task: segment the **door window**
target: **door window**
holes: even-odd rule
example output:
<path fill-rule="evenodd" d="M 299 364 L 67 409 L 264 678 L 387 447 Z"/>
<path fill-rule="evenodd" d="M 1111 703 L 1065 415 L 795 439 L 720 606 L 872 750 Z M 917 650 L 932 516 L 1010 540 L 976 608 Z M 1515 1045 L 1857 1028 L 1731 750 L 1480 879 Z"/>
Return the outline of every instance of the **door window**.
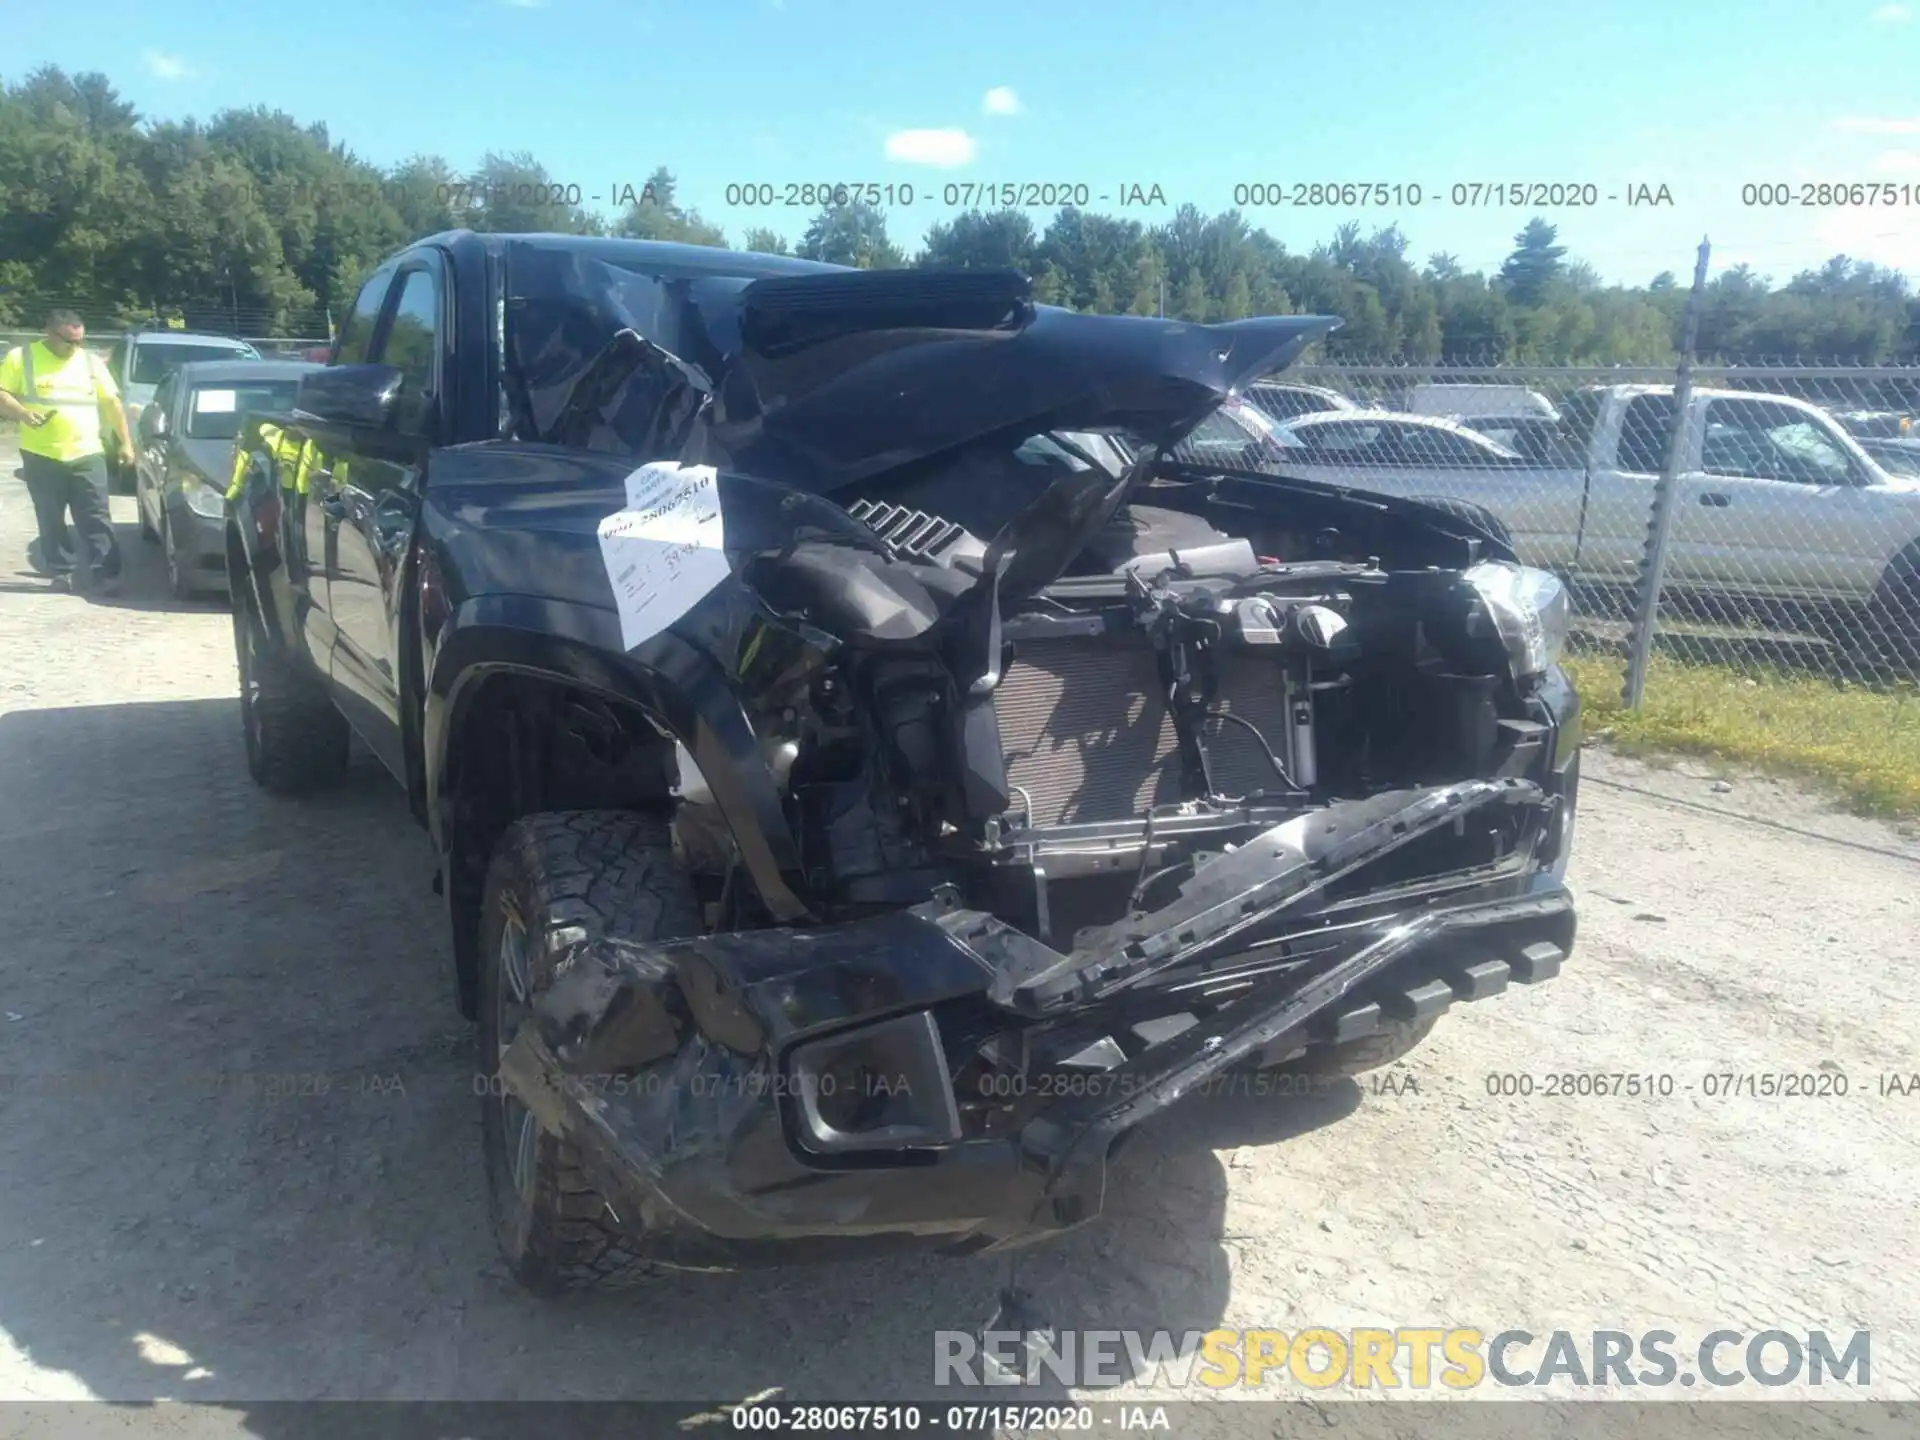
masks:
<path fill-rule="evenodd" d="M 1669 394 L 1647 394 L 1633 397 L 1625 406 L 1617 452 L 1619 468 L 1627 472 L 1657 474 L 1663 470 L 1669 449 L 1674 411 L 1673 397 Z"/>
<path fill-rule="evenodd" d="M 340 364 L 365 363 L 374 331 L 392 276 L 391 269 L 383 268 L 376 271 L 361 287 L 353 309 L 340 331 L 334 361 Z"/>
<path fill-rule="evenodd" d="M 425 268 L 403 271 L 400 294 L 378 359 L 402 372 L 402 381 L 396 423 L 402 433 L 418 435 L 427 431 L 434 392 L 440 321 L 439 294 L 434 274 Z"/>
<path fill-rule="evenodd" d="M 138 438 L 144 440 L 152 438 L 151 428 L 154 421 L 149 417 L 164 415 L 171 422 L 170 411 L 174 397 L 175 379 L 170 375 L 161 382 L 147 406 L 142 409 L 139 425 L 141 433 Z"/>
<path fill-rule="evenodd" d="M 1323 461 L 1341 461 L 1357 464 L 1377 464 L 1392 463 L 1393 450 L 1385 427 L 1377 422 L 1338 422 L 1298 426 L 1287 432 L 1314 454 L 1314 458 Z"/>
<path fill-rule="evenodd" d="M 1764 401 L 1714 400 L 1707 405 L 1702 467 L 1708 474 L 1747 477 L 1818 486 L 1853 484 L 1857 478 L 1851 458 L 1805 411 Z"/>
<path fill-rule="evenodd" d="M 1431 465 L 1453 468 L 1482 467 L 1505 458 L 1489 446 L 1455 432 L 1431 426 L 1402 425 L 1387 428 L 1397 433 L 1399 457 L 1407 463 Z"/>
<path fill-rule="evenodd" d="M 1341 408 L 1337 403 L 1310 390 L 1300 388 L 1255 386 L 1250 390 L 1249 398 L 1270 416 L 1283 421 L 1307 414 L 1331 411 Z"/>

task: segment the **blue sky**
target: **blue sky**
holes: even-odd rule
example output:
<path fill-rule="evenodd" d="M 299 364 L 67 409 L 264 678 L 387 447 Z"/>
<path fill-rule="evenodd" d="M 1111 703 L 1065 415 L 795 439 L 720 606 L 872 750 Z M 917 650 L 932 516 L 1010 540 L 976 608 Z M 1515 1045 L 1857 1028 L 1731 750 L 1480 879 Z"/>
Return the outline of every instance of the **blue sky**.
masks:
<path fill-rule="evenodd" d="M 10 17 L 0 72 L 15 81 L 40 62 L 104 71 L 145 116 L 168 119 L 261 103 L 328 124 L 332 135 L 377 164 L 431 151 L 465 167 L 489 150 L 534 152 L 557 180 L 602 197 L 664 162 L 678 174 L 683 199 L 738 238 L 757 222 L 797 239 L 810 209 L 728 207 L 729 183 L 866 182 L 914 186 L 916 203 L 892 211 L 890 233 L 909 248 L 952 209 L 941 202 L 946 184 L 1064 181 L 1107 196 L 1134 182 L 1210 212 L 1230 208 L 1236 183 L 1323 181 L 1419 184 L 1428 197 L 1419 207 L 1246 209 L 1249 218 L 1294 249 L 1309 248 L 1346 219 L 1402 225 L 1416 257 L 1451 250 L 1471 268 L 1497 265 L 1530 211 L 1442 204 L 1455 182 L 1593 182 L 1603 197 L 1642 183 L 1671 190 L 1672 206 L 1630 208 L 1622 201 L 1550 214 L 1570 250 L 1610 279 L 1642 282 L 1664 268 L 1686 275 L 1701 235 L 1713 238 L 1715 271 L 1743 260 L 1781 279 L 1838 251 L 1920 272 L 1920 205 L 1862 210 L 1743 206 L 1743 183 L 1823 181 L 1904 183 L 1920 201 L 1920 3 L 1619 0 L 1565 7 L 1494 0 L 1249 3 L 1224 9 L 1132 0 L 974 0 L 962 5 L 865 0 L 334 0 L 320 8 L 199 0 L 94 0 L 81 11 L 29 5 Z M 1168 210 L 1127 211 L 1151 222 Z"/>

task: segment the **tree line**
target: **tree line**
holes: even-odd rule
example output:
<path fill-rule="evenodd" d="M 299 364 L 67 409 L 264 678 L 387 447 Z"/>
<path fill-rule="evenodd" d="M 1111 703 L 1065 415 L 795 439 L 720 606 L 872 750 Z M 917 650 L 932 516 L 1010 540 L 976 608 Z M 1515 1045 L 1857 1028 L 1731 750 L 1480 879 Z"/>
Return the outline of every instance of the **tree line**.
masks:
<path fill-rule="evenodd" d="M 384 169 L 362 159 L 327 129 L 265 108 L 227 110 L 210 119 L 145 123 L 103 75 L 45 67 L 0 90 L 0 327 L 33 325 L 49 303 L 70 303 L 99 328 L 158 319 L 255 333 L 325 336 L 375 262 L 415 238 L 449 228 L 606 234 L 727 247 L 735 238 L 678 200 L 673 173 L 662 165 L 604 218 L 528 153 L 489 154 L 468 171 L 427 154 Z M 1604 283 L 1591 267 L 1570 257 L 1553 224 L 1529 219 L 1497 272 L 1470 272 L 1447 253 L 1417 261 L 1400 229 L 1342 225 L 1326 243 L 1294 253 L 1235 210 L 1208 216 L 1189 204 L 1160 226 L 1066 207 L 1040 225 L 1025 210 L 966 211 L 935 225 L 913 255 L 889 238 L 886 213 L 859 200 L 821 209 L 794 247 L 768 228 L 745 229 L 738 247 L 873 268 L 913 265 L 1014 266 L 1033 276 L 1038 299 L 1083 310 L 1216 321 L 1261 314 L 1332 313 L 1345 323 L 1323 346 L 1327 358 L 1417 362 L 1572 364 L 1664 363 L 1673 357 L 1688 294 L 1671 271 L 1638 286 Z M 1902 273 L 1840 256 L 1778 285 L 1740 265 L 1711 280 L 1698 329 L 1701 358 L 1735 363 L 1795 359 L 1866 365 L 1920 360 L 1920 302 Z"/>

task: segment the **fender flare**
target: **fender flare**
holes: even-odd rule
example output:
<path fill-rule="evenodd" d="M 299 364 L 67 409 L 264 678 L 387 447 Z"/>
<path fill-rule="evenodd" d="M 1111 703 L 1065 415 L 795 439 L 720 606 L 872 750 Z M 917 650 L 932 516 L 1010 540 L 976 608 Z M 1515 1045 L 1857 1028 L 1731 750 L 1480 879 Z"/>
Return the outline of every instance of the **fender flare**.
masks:
<path fill-rule="evenodd" d="M 616 614 L 594 607 L 516 595 L 486 594 L 463 601 L 431 640 L 423 669 L 426 684 L 421 735 L 429 831 L 442 860 L 452 861 L 447 790 L 454 759 L 452 747 L 482 681 L 493 674 L 515 674 L 583 689 L 639 709 L 665 738 L 678 741 L 691 755 L 738 847 L 743 866 L 770 913 L 783 924 L 813 918 L 788 877 L 801 874 L 799 851 L 749 717 L 719 664 L 668 630 L 655 637 L 635 655 L 623 651 Z"/>

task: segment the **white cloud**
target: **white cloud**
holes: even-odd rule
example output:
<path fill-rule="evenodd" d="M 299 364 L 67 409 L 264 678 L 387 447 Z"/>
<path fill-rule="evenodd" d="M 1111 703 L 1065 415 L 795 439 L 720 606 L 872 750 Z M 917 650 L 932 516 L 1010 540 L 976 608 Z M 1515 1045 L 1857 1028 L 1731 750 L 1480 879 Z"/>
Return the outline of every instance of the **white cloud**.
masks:
<path fill-rule="evenodd" d="M 971 162 L 976 154 L 976 142 L 965 131 L 955 128 L 939 129 L 917 129 L 896 131 L 886 137 L 884 151 L 889 160 L 947 168 L 963 166 Z"/>
<path fill-rule="evenodd" d="M 1002 116 L 1012 116 L 1020 113 L 1021 106 L 1017 93 L 1009 86 L 996 86 L 985 92 L 982 101 L 983 112 L 989 115 Z"/>
<path fill-rule="evenodd" d="M 1920 117 L 1893 117 L 1843 116 L 1833 121 L 1831 126 L 1833 130 L 1845 133 L 1895 135 L 1920 134 Z"/>
<path fill-rule="evenodd" d="M 1908 5 L 1901 3 L 1890 3 L 1882 5 L 1872 12 L 1872 20 L 1877 23 L 1888 24 L 1901 24 L 1911 19 L 1912 11 Z"/>
<path fill-rule="evenodd" d="M 1831 212 L 1816 225 L 1814 232 L 1817 252 L 1823 256 L 1842 253 L 1852 258 L 1906 271 L 1909 275 L 1920 274 L 1920 233 L 1901 229 L 1891 212 L 1874 207 L 1860 209 L 1838 209 Z"/>
<path fill-rule="evenodd" d="M 147 50 L 143 56 L 143 62 L 149 73 L 162 80 L 173 81 L 189 78 L 194 74 L 193 70 L 181 57 L 155 50 Z"/>
<path fill-rule="evenodd" d="M 1902 174 L 1920 172 L 1920 152 L 1905 150 L 1888 150 L 1875 157 L 1872 168 L 1883 173 Z"/>

